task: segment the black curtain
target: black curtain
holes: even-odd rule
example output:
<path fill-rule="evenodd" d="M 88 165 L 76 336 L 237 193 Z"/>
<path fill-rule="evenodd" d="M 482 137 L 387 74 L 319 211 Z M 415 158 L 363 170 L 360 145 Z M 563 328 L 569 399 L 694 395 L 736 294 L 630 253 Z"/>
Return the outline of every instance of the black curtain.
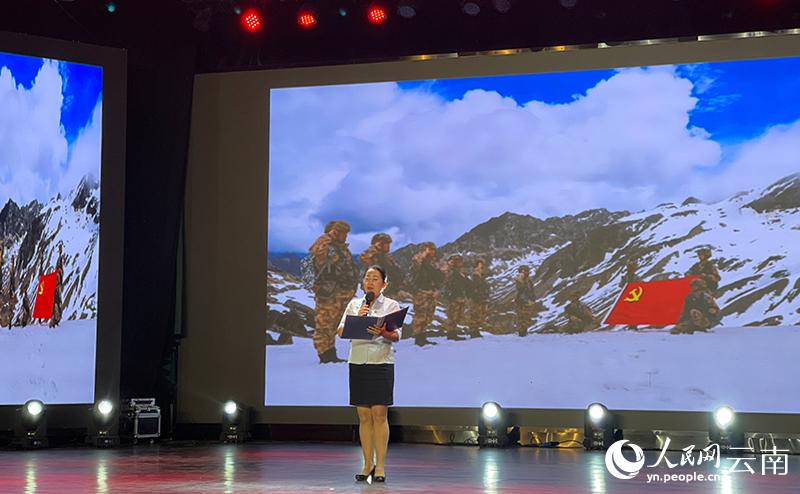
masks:
<path fill-rule="evenodd" d="M 177 264 L 182 221 L 194 70 L 194 47 L 190 44 L 179 44 L 174 47 L 130 55 L 128 97 L 124 279 L 121 375 L 121 394 L 122 398 L 155 397 L 162 410 L 164 432 L 169 433 L 170 406 L 175 402 L 175 372 L 180 328 L 176 328 L 181 308 L 176 306 L 177 284 L 182 282 Z"/>

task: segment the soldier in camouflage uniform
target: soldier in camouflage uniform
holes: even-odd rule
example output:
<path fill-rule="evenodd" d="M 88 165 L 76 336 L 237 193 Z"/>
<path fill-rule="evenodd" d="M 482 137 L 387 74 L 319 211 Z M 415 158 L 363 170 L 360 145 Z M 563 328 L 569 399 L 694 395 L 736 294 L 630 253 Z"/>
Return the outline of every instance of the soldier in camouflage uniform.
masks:
<path fill-rule="evenodd" d="M 9 272 L 9 283 L 7 301 L 7 307 L 6 311 L 8 328 L 10 329 L 13 324 L 17 300 L 16 295 L 16 280 L 15 263 L 16 257 L 12 255 Z"/>
<path fill-rule="evenodd" d="M 53 312 L 50 321 L 49 327 L 53 328 L 59 325 L 63 314 L 63 293 L 64 273 L 63 264 L 64 260 L 62 251 L 63 247 L 62 243 L 58 243 L 58 256 L 56 266 L 57 277 L 56 286 L 54 292 Z"/>
<path fill-rule="evenodd" d="M 0 240 L 0 291 L 2 291 L 3 283 L 3 274 L 4 254 L 4 244 L 3 240 Z"/>
<path fill-rule="evenodd" d="M 600 326 L 600 320 L 594 316 L 590 308 L 585 304 L 581 302 L 579 294 L 575 293 L 570 301 L 564 309 L 564 315 L 567 319 L 567 323 L 562 330 L 567 333 L 579 333 L 589 331 L 596 329 Z"/>
<path fill-rule="evenodd" d="M 515 281 L 515 297 L 514 301 L 515 305 L 517 331 L 519 336 L 526 336 L 536 314 L 537 304 L 535 294 L 534 283 L 530 276 L 530 268 L 524 264 L 518 270 L 518 275 Z"/>
<path fill-rule="evenodd" d="M 711 250 L 708 248 L 702 248 L 697 251 L 698 261 L 691 267 L 687 273 L 687 275 L 695 275 L 700 276 L 705 281 L 707 289 L 713 294 L 718 288 L 721 277 L 717 268 L 710 259 L 711 255 Z"/>
<path fill-rule="evenodd" d="M 470 288 L 468 300 L 469 308 L 469 334 L 471 338 L 476 338 L 481 337 L 480 331 L 484 326 L 486 322 L 490 292 L 490 288 L 484 274 L 486 262 L 482 259 L 478 259 L 475 263 L 475 267 L 470 279 Z"/>
<path fill-rule="evenodd" d="M 355 294 L 359 279 L 358 269 L 353 259 L 346 240 L 351 227 L 345 221 L 331 221 L 326 225 L 325 233 L 314 242 L 309 251 L 313 259 L 315 278 L 313 289 L 315 296 L 315 326 L 313 341 L 321 363 L 343 362 L 336 354 L 335 338 L 339 321 L 347 305 Z"/>
<path fill-rule="evenodd" d="M 436 265 L 436 245 L 432 242 L 425 242 L 420 245 L 418 253 L 413 256 L 412 260 L 409 284 L 413 291 L 413 299 L 414 315 L 412 323 L 412 332 L 415 339 L 415 344 L 420 346 L 436 344 L 426 338 L 426 331 L 432 322 L 435 314 L 437 298 L 437 291 L 440 287 L 443 279 L 443 274 Z"/>
<path fill-rule="evenodd" d="M 32 319 L 32 311 L 29 298 L 27 293 L 23 288 L 22 293 L 22 303 L 21 312 L 16 322 L 16 326 L 26 327 L 31 323 Z"/>
<path fill-rule="evenodd" d="M 388 284 L 382 293 L 388 297 L 394 299 L 398 299 L 398 293 L 402 287 L 403 279 L 402 271 L 390 254 L 392 240 L 391 236 L 385 233 L 378 233 L 372 237 L 371 244 L 360 256 L 359 259 L 365 270 L 371 266 L 375 265 L 379 266 L 385 271 Z"/>
<path fill-rule="evenodd" d="M 443 295 L 447 302 L 446 311 L 447 318 L 445 324 L 448 340 L 464 340 L 458 334 L 458 326 L 464 323 L 467 298 L 470 288 L 470 282 L 468 277 L 463 274 L 463 259 L 461 255 L 454 254 L 448 257 L 444 283 L 444 291 Z"/>
<path fill-rule="evenodd" d="M 637 274 L 638 264 L 636 260 L 629 260 L 626 264 L 625 269 L 625 273 L 622 278 L 620 282 L 620 288 L 624 288 L 628 283 L 632 283 L 636 282 L 640 280 Z"/>
<path fill-rule="evenodd" d="M 691 292 L 684 298 L 684 306 L 678 322 L 670 332 L 674 334 L 686 333 L 690 334 L 696 331 L 706 331 L 719 323 L 721 318 L 719 308 L 709 290 L 706 282 L 702 279 L 694 279 L 691 284 Z"/>

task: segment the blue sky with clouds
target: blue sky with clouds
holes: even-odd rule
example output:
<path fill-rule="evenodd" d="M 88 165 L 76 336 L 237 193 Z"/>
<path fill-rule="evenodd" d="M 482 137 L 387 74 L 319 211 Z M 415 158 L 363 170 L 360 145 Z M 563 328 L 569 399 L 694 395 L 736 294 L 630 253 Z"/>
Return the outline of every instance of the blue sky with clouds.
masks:
<path fill-rule="evenodd" d="M 795 99 L 800 92 L 800 58 L 784 58 L 780 59 L 698 64 L 677 66 L 678 72 L 694 81 L 702 96 L 700 108 L 692 114 L 691 123 L 706 129 L 720 142 L 732 143 L 755 136 L 777 123 L 789 123 L 800 119 L 800 104 L 785 104 Z M 403 89 L 410 90 L 423 88 L 435 93 L 450 101 L 461 98 L 467 91 L 477 88 L 494 91 L 522 103 L 535 100 L 551 104 L 568 103 L 591 87 L 615 74 L 614 70 L 590 71 L 427 81 L 405 82 L 398 84 Z"/>
<path fill-rule="evenodd" d="M 328 219 L 344 218 L 354 226 L 350 241 L 356 251 L 377 231 L 388 231 L 396 237 L 395 246 L 427 240 L 442 243 L 453 240 L 476 225 L 506 211 L 543 217 L 575 213 L 591 208 L 639 210 L 692 195 L 711 201 L 723 199 L 741 190 L 765 186 L 786 175 L 800 171 L 800 101 L 800 59 L 792 58 L 500 77 L 281 89 L 271 92 L 269 251 L 304 251 Z M 375 189 L 390 188 L 393 196 L 376 209 Z"/>
<path fill-rule="evenodd" d="M 58 193 L 67 193 L 87 174 L 99 179 L 102 112 L 102 68 L 93 66 L 0 52 L 0 106 L 3 110 L 0 120 L 0 199 L 3 203 L 10 198 L 22 204 L 34 199 L 45 201 Z"/>

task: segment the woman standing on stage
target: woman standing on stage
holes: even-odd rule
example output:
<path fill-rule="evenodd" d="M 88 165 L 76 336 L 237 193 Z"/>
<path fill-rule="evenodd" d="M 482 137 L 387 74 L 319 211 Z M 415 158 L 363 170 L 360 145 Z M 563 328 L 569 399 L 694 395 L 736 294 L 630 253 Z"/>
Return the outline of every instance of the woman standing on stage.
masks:
<path fill-rule="evenodd" d="M 385 462 L 389 436 L 389 427 L 387 417 L 388 407 L 393 404 L 394 368 L 394 352 L 393 343 L 399 341 L 401 330 L 388 331 L 385 324 L 381 327 L 370 326 L 369 331 L 373 336 L 372 340 L 351 340 L 351 347 L 348 360 L 349 366 L 349 382 L 350 404 L 357 407 L 359 422 L 359 433 L 364 459 L 362 473 L 354 475 L 357 481 L 367 481 L 371 475 L 375 482 L 385 482 Z M 378 266 L 372 266 L 366 271 L 363 281 L 364 294 L 373 293 L 374 299 L 369 305 L 365 301 L 372 297 L 354 298 L 349 302 L 338 328 L 339 337 L 342 335 L 346 315 L 372 316 L 379 317 L 400 310 L 399 302 L 385 297 L 382 293 L 388 282 L 384 269 Z"/>

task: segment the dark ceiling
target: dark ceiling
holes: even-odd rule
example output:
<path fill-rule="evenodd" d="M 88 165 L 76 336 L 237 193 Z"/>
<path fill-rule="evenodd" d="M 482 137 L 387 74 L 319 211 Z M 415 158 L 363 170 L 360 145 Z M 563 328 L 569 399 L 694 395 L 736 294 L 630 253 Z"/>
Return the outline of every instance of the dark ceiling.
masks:
<path fill-rule="evenodd" d="M 800 0 L 511 0 L 511 10 L 504 14 L 498 13 L 490 0 L 475 0 L 482 7 L 479 15 L 472 17 L 462 13 L 462 0 L 417 0 L 417 15 L 409 20 L 397 15 L 398 0 L 379 1 L 391 15 L 382 26 L 372 26 L 365 20 L 365 9 L 373 2 L 368 0 L 322 0 L 315 2 L 294 0 L 115 0 L 116 12 L 110 13 L 106 10 L 107 0 L 29 0 L 12 2 L 7 0 L 0 9 L 0 29 L 138 50 L 144 54 L 175 45 L 192 45 L 196 54 L 194 64 L 198 72 L 270 67 L 351 63 L 410 55 L 480 51 L 694 36 L 757 31 L 776 31 L 800 27 Z M 235 10 L 253 5 L 260 7 L 265 20 L 265 28 L 257 35 L 245 34 L 240 28 Z M 301 30 L 295 19 L 301 6 L 315 6 L 319 14 L 319 23 L 313 30 Z M 575 2 L 572 8 L 563 6 Z M 342 8 L 348 13 L 340 16 Z"/>

